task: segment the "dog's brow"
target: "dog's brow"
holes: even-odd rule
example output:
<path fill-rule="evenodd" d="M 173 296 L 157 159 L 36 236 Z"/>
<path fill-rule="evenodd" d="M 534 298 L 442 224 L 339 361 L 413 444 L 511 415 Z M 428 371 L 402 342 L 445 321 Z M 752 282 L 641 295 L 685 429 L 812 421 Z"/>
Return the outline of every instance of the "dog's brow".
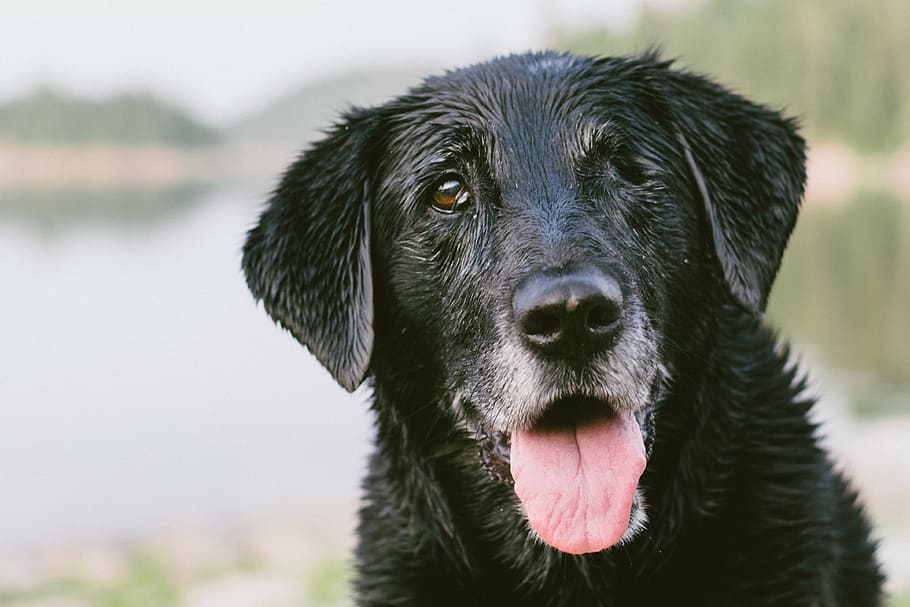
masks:
<path fill-rule="evenodd" d="M 581 126 L 579 133 L 579 145 L 578 147 L 580 159 L 594 155 L 600 152 L 604 149 L 609 149 L 623 139 L 624 135 L 620 126 L 612 120 L 607 119 L 598 122 L 585 124 Z"/>
<path fill-rule="evenodd" d="M 485 136 L 474 128 L 466 126 L 461 126 L 442 134 L 438 142 L 433 146 L 434 152 L 433 160 L 441 158 L 445 161 L 450 161 L 456 158 L 476 157 L 482 153 L 485 147 Z"/>

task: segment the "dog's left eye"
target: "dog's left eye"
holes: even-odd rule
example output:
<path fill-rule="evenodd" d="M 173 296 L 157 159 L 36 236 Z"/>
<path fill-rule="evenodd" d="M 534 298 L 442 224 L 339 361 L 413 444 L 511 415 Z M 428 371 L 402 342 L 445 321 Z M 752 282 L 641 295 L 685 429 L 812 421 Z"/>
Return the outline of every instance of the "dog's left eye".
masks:
<path fill-rule="evenodd" d="M 470 193 L 464 184 L 461 177 L 457 175 L 448 175 L 439 182 L 433 194 L 432 206 L 436 209 L 443 212 L 453 212 L 461 209 L 470 201 Z"/>

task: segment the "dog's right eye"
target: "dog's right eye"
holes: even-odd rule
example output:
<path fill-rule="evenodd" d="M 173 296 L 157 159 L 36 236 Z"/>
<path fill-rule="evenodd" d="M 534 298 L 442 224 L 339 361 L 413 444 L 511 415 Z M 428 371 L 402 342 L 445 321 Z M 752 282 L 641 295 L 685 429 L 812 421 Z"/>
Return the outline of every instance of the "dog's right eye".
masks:
<path fill-rule="evenodd" d="M 470 194 L 463 182 L 461 177 L 457 175 L 448 175 L 440 181 L 433 193 L 432 202 L 432 206 L 436 209 L 443 212 L 450 213 L 461 209 L 470 201 Z"/>

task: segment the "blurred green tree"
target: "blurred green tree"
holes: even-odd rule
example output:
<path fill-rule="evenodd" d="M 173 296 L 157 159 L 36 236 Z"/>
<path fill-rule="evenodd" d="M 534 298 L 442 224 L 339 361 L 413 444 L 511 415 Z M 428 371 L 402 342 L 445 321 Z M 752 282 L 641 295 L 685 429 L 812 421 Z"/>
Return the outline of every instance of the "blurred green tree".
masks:
<path fill-rule="evenodd" d="M 218 138 L 217 132 L 193 119 L 183 110 L 146 93 L 123 94 L 99 101 L 83 99 L 49 89 L 42 89 L 28 96 L 0 105 L 0 141 L 20 143 L 73 143 L 106 142 L 131 144 L 144 143 L 164 143 L 182 145 L 196 145 L 214 143 Z"/>
<path fill-rule="evenodd" d="M 891 151 L 905 141 L 910 133 L 910 4 L 905 0 L 800 0 L 709 0 L 670 11 L 645 10 L 632 30 L 623 32 L 600 29 L 577 34 L 555 33 L 554 45 L 576 52 L 595 54 L 626 54 L 657 45 L 666 57 L 679 57 L 679 65 L 708 74 L 748 96 L 785 109 L 802 120 L 810 138 L 842 140 L 865 152 Z"/>

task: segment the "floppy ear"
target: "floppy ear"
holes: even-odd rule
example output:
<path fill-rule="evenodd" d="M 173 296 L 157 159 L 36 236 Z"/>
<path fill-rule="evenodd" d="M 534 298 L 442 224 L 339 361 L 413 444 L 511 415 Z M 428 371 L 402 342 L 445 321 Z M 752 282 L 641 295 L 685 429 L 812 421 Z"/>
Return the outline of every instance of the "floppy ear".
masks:
<path fill-rule="evenodd" d="M 666 101 L 671 108 L 679 142 L 705 208 L 715 255 L 729 292 L 740 305 L 756 315 L 763 312 L 786 245 L 795 223 L 805 183 L 805 143 L 798 133 L 794 122 L 769 109 L 753 103 L 701 77 L 681 72 L 667 70 L 664 82 Z"/>
<path fill-rule="evenodd" d="M 369 178 L 365 159 L 373 122 L 370 110 L 359 110 L 346 115 L 346 121 L 337 126 L 292 164 L 271 196 L 257 226 L 249 232 L 243 250 L 242 264 L 249 288 L 271 316 L 307 347 L 345 389 L 355 391 L 367 373 L 373 342 L 373 311 L 369 230 Z"/>

